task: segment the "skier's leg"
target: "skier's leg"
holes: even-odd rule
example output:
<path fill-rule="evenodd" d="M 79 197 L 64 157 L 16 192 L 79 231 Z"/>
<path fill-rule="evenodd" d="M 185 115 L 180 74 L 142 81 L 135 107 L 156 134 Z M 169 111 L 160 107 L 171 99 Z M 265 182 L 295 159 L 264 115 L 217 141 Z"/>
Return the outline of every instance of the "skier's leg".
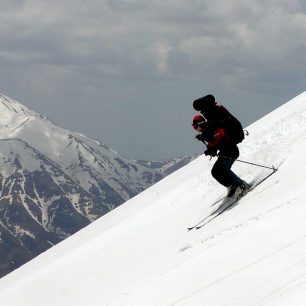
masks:
<path fill-rule="evenodd" d="M 231 168 L 236 158 L 237 159 L 239 155 L 239 150 L 236 144 L 228 144 L 220 154 L 227 157 L 219 157 L 213 167 L 211 172 L 213 177 L 221 184 L 225 186 L 226 187 L 234 186 L 238 186 L 242 184 L 243 182 L 232 170 L 231 172 Z"/>
<path fill-rule="evenodd" d="M 221 157 L 219 157 L 213 167 L 211 171 L 212 176 L 221 184 L 226 187 L 228 187 L 233 185 L 237 186 L 242 182 L 230 169 L 233 163 L 233 161 L 232 160 Z"/>

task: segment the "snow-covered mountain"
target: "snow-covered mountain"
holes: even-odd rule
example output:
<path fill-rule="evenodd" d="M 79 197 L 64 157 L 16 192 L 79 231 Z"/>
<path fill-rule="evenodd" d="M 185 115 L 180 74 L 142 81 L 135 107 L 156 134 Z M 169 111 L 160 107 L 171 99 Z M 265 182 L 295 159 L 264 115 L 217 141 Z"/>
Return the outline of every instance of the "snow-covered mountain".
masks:
<path fill-rule="evenodd" d="M 161 172 L 145 167 L 121 155 L 99 142 L 57 126 L 42 115 L 30 110 L 21 104 L 0 94 L 0 238 L 2 242 L 0 246 L 0 276 L 4 275 L 28 260 L 72 234 L 150 186 L 162 178 Z"/>
<path fill-rule="evenodd" d="M 0 297 L 2 305 L 15 306 L 32 306 L 42 304 L 46 306 L 88 305 L 95 306 L 201 306 L 205 305 L 214 306 L 304 306 L 306 299 L 306 193 L 305 189 L 306 169 L 305 159 L 306 149 L 306 91 L 247 128 L 251 135 L 240 145 L 242 160 L 277 167 L 278 171 L 244 197 L 235 205 L 199 230 L 187 231 L 187 227 L 212 214 L 223 202 L 215 202 L 226 194 L 224 188 L 212 179 L 210 170 L 214 161 L 202 156 L 169 176 L 33 260 L 0 280 Z M 269 174 L 271 170 L 237 162 L 234 166 L 234 171 L 248 181 L 259 180 Z"/>

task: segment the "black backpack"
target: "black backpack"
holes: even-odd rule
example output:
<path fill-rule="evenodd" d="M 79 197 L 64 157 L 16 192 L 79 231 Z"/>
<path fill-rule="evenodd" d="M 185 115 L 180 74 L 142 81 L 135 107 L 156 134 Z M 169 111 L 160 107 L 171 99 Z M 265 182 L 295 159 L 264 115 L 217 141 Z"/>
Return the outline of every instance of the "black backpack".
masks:
<path fill-rule="evenodd" d="M 226 133 L 229 137 L 230 141 L 236 144 L 240 143 L 244 140 L 245 136 L 243 128 L 239 120 L 230 113 L 225 107 L 221 105 L 217 105 L 213 96 L 212 95 L 208 95 L 204 97 L 196 100 L 195 100 L 193 105 L 196 110 L 200 110 L 204 117 L 209 121 L 211 126 L 215 128 L 219 127 L 223 127 Z"/>
<path fill-rule="evenodd" d="M 229 120 L 227 120 L 224 127 L 228 134 L 230 138 L 230 140 L 236 144 L 240 143 L 244 140 L 245 136 L 243 128 L 239 120 L 233 116 L 231 114 Z"/>

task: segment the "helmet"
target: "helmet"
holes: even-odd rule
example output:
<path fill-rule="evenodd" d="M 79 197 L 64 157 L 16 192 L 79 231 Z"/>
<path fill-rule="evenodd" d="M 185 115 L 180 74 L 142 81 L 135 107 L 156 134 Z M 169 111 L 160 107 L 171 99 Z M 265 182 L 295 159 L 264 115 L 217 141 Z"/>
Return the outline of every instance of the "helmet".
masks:
<path fill-rule="evenodd" d="M 193 121 L 192 125 L 194 128 L 198 128 L 197 127 L 202 125 L 206 122 L 203 116 L 199 115 L 197 115 L 193 117 Z"/>
<path fill-rule="evenodd" d="M 215 99 L 216 98 L 212 95 L 210 94 L 208 95 L 207 95 L 194 101 L 193 104 L 193 108 L 198 111 L 200 111 L 207 107 L 210 107 L 216 104 Z"/>

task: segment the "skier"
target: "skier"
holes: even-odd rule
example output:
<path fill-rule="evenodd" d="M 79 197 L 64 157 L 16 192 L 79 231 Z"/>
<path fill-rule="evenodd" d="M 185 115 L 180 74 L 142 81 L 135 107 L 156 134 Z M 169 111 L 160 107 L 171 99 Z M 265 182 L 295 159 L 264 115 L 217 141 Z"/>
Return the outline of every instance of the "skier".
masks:
<path fill-rule="evenodd" d="M 194 129 L 200 133 L 195 138 L 205 143 L 207 142 L 207 150 L 204 151 L 204 155 L 219 156 L 211 171 L 212 176 L 222 185 L 228 188 L 227 196 L 238 198 L 247 192 L 250 187 L 247 183 L 238 177 L 231 169 L 232 165 L 239 155 L 239 150 L 237 144 L 232 139 L 232 137 L 228 131 L 220 125 L 228 124 L 225 118 L 222 122 L 222 117 L 219 121 L 206 121 L 204 117 L 200 115 L 194 116 L 192 125 Z"/>

